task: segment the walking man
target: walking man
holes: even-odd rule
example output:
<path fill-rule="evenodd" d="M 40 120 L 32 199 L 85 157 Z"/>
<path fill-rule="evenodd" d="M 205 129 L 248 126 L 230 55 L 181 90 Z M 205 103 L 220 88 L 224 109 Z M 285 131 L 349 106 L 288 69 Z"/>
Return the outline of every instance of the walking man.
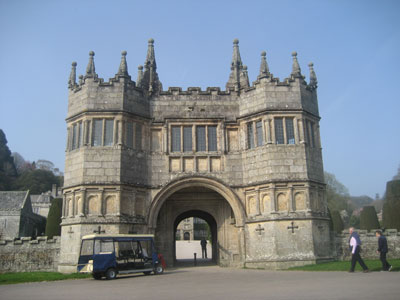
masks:
<path fill-rule="evenodd" d="M 201 242 L 200 242 L 202 250 L 202 258 L 205 259 L 203 258 L 207 259 L 207 240 L 206 242 L 205 238 L 202 238 Z"/>
<path fill-rule="evenodd" d="M 382 263 L 382 271 L 391 271 L 392 267 L 388 262 L 387 263 L 386 257 L 388 250 L 387 240 L 380 230 L 377 230 L 376 232 L 376 236 L 378 239 L 378 248 L 377 253 L 381 254 L 380 255 L 380 259 Z"/>
<path fill-rule="evenodd" d="M 364 274 L 369 272 L 368 268 L 365 264 L 360 255 L 361 245 L 361 241 L 359 236 L 357 232 L 355 232 L 353 227 L 349 228 L 350 237 L 349 242 L 351 253 L 352 253 L 351 268 L 349 272 L 354 272 L 356 262 L 359 262 L 360 265 L 363 269 Z"/>

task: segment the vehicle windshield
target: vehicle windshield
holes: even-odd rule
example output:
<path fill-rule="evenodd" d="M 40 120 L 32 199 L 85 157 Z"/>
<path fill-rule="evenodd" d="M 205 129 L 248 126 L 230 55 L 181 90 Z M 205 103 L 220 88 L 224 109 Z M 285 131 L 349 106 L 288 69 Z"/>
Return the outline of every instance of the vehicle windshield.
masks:
<path fill-rule="evenodd" d="M 94 245 L 94 254 L 106 254 L 114 252 L 114 244 L 112 239 L 96 239 Z"/>
<path fill-rule="evenodd" d="M 92 239 L 88 240 L 83 240 L 82 243 L 81 251 L 80 255 L 82 256 L 93 255 L 93 250 L 94 240 Z"/>

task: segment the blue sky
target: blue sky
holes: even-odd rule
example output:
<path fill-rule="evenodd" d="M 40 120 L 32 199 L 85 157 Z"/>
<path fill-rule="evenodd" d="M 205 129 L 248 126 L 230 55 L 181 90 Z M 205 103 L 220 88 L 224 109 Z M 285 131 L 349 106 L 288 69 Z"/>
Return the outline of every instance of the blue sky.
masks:
<path fill-rule="evenodd" d="M 77 74 L 84 74 L 90 49 L 95 51 L 96 72 L 106 81 L 118 71 L 121 50 L 127 50 L 128 71 L 135 80 L 138 65 L 144 63 L 148 38 L 154 38 L 158 72 L 164 87 L 217 86 L 224 88 L 229 76 L 233 38 L 239 38 L 242 60 L 248 67 L 251 81 L 255 81 L 259 68 L 261 50 L 265 50 L 271 72 L 282 80 L 291 73 L 291 51 L 297 51 L 302 73 L 308 78 L 308 63 L 312 61 L 319 81 L 318 91 L 321 120 L 320 124 L 325 170 L 334 174 L 350 191 L 352 195 L 367 195 L 374 197 L 376 193 L 384 194 L 386 182 L 394 176 L 400 163 L 400 101 L 398 80 L 400 76 L 400 1 L 381 0 L 377 1 L 205 1 L 36 1 L 0 0 L 0 127 L 6 134 L 11 151 L 20 153 L 26 160 L 48 159 L 63 171 L 64 165 L 66 130 L 65 120 L 68 96 L 67 83 L 72 61 L 77 61 Z"/>

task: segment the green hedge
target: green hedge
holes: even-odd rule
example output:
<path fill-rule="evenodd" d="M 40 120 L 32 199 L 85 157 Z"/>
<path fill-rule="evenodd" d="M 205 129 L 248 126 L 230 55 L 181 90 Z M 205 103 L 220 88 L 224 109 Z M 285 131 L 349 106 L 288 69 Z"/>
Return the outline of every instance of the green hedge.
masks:
<path fill-rule="evenodd" d="M 45 234 L 48 238 L 52 238 L 54 236 L 60 236 L 61 234 L 61 228 L 60 223 L 61 225 L 62 207 L 62 199 L 58 198 L 57 199 L 53 199 L 49 210 L 46 226 Z"/>
<path fill-rule="evenodd" d="M 360 229 L 367 230 L 369 231 L 373 229 L 379 229 L 380 225 L 378 219 L 375 208 L 374 206 L 364 206 L 362 212 L 361 210 L 360 219 Z"/>
<path fill-rule="evenodd" d="M 340 214 L 339 211 L 335 210 L 334 209 L 331 213 L 332 224 L 333 226 L 333 231 L 334 231 L 338 233 L 342 232 L 344 228 L 344 224 Z"/>
<path fill-rule="evenodd" d="M 387 182 L 386 196 L 383 207 L 383 223 L 385 228 L 388 228 L 400 230 L 400 180 L 395 180 Z"/>

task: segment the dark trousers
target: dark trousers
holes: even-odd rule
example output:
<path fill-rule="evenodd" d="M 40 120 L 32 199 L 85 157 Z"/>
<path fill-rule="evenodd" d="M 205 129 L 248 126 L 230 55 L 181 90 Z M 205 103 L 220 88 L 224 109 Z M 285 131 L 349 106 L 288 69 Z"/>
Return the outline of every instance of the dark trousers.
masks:
<path fill-rule="evenodd" d="M 351 266 L 351 270 L 349 271 L 354 271 L 356 263 L 357 261 L 363 269 L 364 270 L 368 270 L 368 268 L 365 264 L 360 255 L 360 247 L 358 246 L 356 246 L 356 249 L 354 254 L 352 254 Z"/>
<path fill-rule="evenodd" d="M 386 254 L 388 253 L 384 252 L 385 253 L 381 252 L 380 252 L 380 259 L 382 263 L 382 270 L 387 271 L 388 271 L 391 266 L 387 261 L 386 258 Z"/>
<path fill-rule="evenodd" d="M 202 258 L 207 258 L 207 248 L 206 247 L 202 247 Z"/>

